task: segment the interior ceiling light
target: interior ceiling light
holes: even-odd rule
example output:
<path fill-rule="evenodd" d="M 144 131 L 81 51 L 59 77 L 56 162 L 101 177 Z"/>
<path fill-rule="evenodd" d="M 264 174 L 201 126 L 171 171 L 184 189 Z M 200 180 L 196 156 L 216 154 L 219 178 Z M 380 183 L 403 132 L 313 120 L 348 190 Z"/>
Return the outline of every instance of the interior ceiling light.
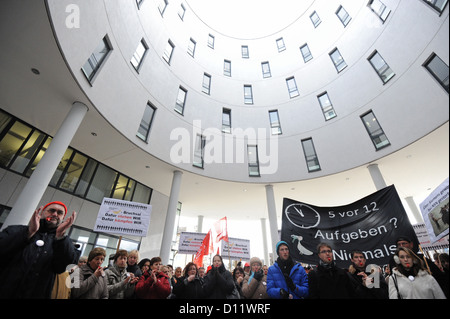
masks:
<path fill-rule="evenodd" d="M 40 71 L 38 69 L 34 68 L 31 69 L 31 70 L 34 74 L 39 75 L 40 75 Z"/>

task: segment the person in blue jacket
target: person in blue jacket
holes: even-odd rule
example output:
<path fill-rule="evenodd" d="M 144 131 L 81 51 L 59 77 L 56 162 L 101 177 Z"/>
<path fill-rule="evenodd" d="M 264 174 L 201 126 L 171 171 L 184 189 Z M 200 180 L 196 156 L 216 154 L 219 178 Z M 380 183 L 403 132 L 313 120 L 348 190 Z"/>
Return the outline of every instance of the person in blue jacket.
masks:
<path fill-rule="evenodd" d="M 288 243 L 281 241 L 276 244 L 276 250 L 278 257 L 276 262 L 268 269 L 267 280 L 267 293 L 271 299 L 300 299 L 308 297 L 308 277 L 305 270 L 299 263 L 295 263 L 290 255 Z"/>

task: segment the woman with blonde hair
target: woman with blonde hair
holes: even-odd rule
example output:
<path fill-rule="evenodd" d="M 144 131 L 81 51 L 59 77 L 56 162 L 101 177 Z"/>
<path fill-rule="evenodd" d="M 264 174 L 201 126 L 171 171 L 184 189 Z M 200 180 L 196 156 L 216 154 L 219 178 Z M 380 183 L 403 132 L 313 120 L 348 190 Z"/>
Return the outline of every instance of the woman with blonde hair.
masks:
<path fill-rule="evenodd" d="M 392 274 L 389 278 L 389 299 L 446 299 L 445 295 L 437 282 L 431 274 L 427 270 L 420 258 L 411 250 L 405 247 L 398 247 L 394 256 L 396 267 L 392 270 Z"/>

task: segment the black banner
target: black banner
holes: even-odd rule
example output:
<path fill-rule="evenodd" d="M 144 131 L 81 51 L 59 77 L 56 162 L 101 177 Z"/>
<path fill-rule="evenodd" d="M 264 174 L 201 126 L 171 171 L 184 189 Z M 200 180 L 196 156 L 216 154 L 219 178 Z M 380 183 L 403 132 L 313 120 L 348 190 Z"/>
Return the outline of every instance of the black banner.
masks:
<path fill-rule="evenodd" d="M 281 238 L 289 244 L 291 255 L 294 260 L 308 264 L 317 265 L 319 261 L 316 248 L 319 243 L 324 242 L 330 244 L 334 251 L 334 259 L 339 267 L 345 268 L 349 266 L 351 262 L 350 253 L 354 250 L 361 250 L 367 258 L 367 264 L 376 264 L 381 266 L 389 263 L 389 260 L 396 250 L 396 239 L 401 236 L 405 236 L 414 241 L 414 249 L 418 250 L 418 242 L 417 237 L 394 186 L 392 185 L 355 202 L 344 206 L 334 207 L 319 207 L 285 198 L 283 202 L 283 208 Z"/>

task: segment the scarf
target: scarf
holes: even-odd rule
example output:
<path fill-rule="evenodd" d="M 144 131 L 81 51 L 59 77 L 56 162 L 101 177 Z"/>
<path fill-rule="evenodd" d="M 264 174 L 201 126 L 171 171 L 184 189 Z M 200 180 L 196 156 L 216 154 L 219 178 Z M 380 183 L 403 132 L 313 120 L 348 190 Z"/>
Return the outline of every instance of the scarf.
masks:
<path fill-rule="evenodd" d="M 334 260 L 332 262 L 328 263 L 326 263 L 321 260 L 319 260 L 319 265 L 325 269 L 328 270 L 330 270 L 335 267 L 336 264 Z"/>
<path fill-rule="evenodd" d="M 289 276 L 292 269 L 294 265 L 294 262 L 290 255 L 287 260 L 282 260 L 279 256 L 277 259 L 277 263 L 281 270 L 283 274 Z"/>

